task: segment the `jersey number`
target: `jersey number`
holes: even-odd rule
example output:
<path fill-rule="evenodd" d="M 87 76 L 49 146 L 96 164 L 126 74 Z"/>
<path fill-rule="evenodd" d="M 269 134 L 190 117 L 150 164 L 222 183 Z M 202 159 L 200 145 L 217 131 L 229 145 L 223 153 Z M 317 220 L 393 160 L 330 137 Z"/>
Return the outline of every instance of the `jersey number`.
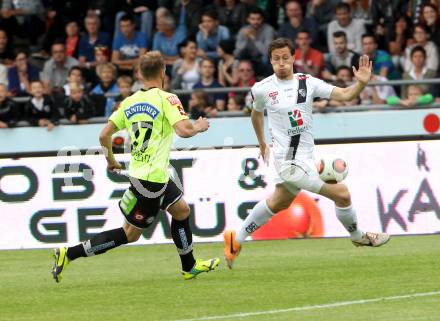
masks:
<path fill-rule="evenodd" d="M 134 133 L 134 137 L 135 137 L 132 143 L 132 149 L 140 147 L 139 146 L 142 141 L 142 143 L 140 149 L 141 153 L 147 149 L 152 132 L 153 126 L 153 122 L 140 121 L 132 124 L 132 132 Z M 142 133 L 144 133 L 143 140 L 141 141 Z M 145 130 L 142 129 L 147 129 Z"/>

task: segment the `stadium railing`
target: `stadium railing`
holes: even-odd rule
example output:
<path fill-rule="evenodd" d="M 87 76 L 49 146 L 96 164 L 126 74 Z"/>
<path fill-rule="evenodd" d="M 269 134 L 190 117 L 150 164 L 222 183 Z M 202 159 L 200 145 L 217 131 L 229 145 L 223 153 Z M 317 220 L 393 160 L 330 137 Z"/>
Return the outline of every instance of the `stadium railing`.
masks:
<path fill-rule="evenodd" d="M 440 103 L 434 103 L 426 106 L 405 107 L 397 106 L 392 106 L 385 104 L 380 104 L 358 105 L 342 107 L 329 107 L 319 112 L 321 113 L 336 112 L 345 112 L 377 110 L 397 110 L 420 109 L 438 107 L 440 107 Z M 399 80 L 377 81 L 373 81 L 368 84 L 368 86 L 397 86 L 421 84 L 440 84 L 440 78 L 431 78 L 433 79 L 413 80 Z M 207 93 L 227 93 L 231 92 L 240 93 L 246 93 L 250 91 L 251 87 L 224 87 L 220 88 L 213 88 L 201 89 Z M 249 115 L 249 112 L 237 111 L 225 111 L 217 113 L 217 117 L 240 117 Z M 105 123 L 108 119 L 105 117 L 94 117 L 89 119 L 89 123 Z M 171 91 L 178 95 L 190 95 L 194 90 L 187 90 L 177 89 Z M 26 103 L 31 97 L 15 97 L 12 99 L 18 103 Z M 28 126 L 27 121 L 21 121 L 17 123 L 17 127 Z M 70 122 L 66 119 L 61 119 L 59 124 L 70 124 Z M 105 97 L 115 97 L 119 94 L 106 94 Z"/>

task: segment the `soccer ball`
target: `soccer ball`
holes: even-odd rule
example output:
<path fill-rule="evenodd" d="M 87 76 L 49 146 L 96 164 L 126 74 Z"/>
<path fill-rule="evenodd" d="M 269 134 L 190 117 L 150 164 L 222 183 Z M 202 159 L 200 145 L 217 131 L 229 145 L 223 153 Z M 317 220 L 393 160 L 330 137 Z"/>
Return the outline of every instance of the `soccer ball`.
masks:
<path fill-rule="evenodd" d="M 348 173 L 348 165 L 345 159 L 339 156 L 335 155 L 325 155 L 318 161 L 317 168 L 320 178 L 324 181 L 328 183 L 338 183 L 344 180 Z"/>

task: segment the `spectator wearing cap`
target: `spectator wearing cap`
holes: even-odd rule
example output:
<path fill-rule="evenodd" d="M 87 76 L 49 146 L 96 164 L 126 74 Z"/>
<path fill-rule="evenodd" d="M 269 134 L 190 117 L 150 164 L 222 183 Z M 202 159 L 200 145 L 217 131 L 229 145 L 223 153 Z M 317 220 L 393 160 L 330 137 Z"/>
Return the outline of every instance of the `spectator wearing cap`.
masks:
<path fill-rule="evenodd" d="M 126 71 L 132 71 L 134 65 L 138 63 L 139 57 L 147 51 L 147 35 L 142 32 L 135 30 L 135 23 L 133 17 L 125 14 L 120 20 L 119 25 L 121 33 L 116 35 L 114 39 L 112 48 L 113 50 L 111 61 L 121 70 Z"/>
<path fill-rule="evenodd" d="M 51 93 L 53 89 L 61 88 L 65 83 L 68 76 L 69 70 L 74 66 L 76 66 L 80 63 L 75 58 L 66 56 L 66 47 L 63 42 L 55 42 L 52 46 L 51 50 L 52 52 L 52 56 L 49 60 L 45 62 L 43 70 L 40 75 L 40 77 L 44 85 L 46 93 Z"/>
<path fill-rule="evenodd" d="M 204 12 L 201 18 L 201 22 L 199 26 L 199 30 L 196 36 L 196 39 L 198 47 L 198 57 L 209 57 L 215 60 L 218 60 L 217 48 L 221 40 L 225 40 L 230 38 L 230 34 L 228 28 L 219 24 L 218 17 L 217 13 L 211 9 Z"/>
<path fill-rule="evenodd" d="M 95 63 L 95 47 L 103 47 L 110 48 L 110 36 L 106 33 L 100 31 L 100 18 L 95 15 L 88 15 L 84 20 L 85 27 L 86 33 L 81 37 L 79 45 L 79 59 L 81 67 L 93 67 Z"/>
<path fill-rule="evenodd" d="M 175 61 L 172 68 L 172 78 L 171 87 L 174 89 L 186 89 L 190 90 L 200 79 L 200 68 L 199 64 L 200 60 L 197 56 L 197 43 L 193 38 L 189 38 L 183 42 L 179 46 L 179 50 L 181 58 Z"/>
<path fill-rule="evenodd" d="M 12 96 L 28 96 L 30 93 L 30 83 L 34 81 L 39 80 L 39 72 L 38 68 L 31 64 L 28 60 L 28 56 L 27 52 L 19 50 L 16 55 L 15 60 L 14 66 L 8 69 L 8 90 Z"/>
<path fill-rule="evenodd" d="M 233 54 L 234 48 L 234 40 L 222 40 L 219 44 L 217 51 L 220 60 L 218 64 L 218 79 L 220 84 L 226 87 L 231 87 L 236 85 L 238 81 L 238 69 L 239 61 L 235 58 Z"/>

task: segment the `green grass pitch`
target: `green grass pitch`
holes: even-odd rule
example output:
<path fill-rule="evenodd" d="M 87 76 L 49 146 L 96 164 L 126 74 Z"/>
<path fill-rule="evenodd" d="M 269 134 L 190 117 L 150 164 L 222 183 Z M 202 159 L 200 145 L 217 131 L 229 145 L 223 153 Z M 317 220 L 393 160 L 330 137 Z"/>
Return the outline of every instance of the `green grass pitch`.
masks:
<path fill-rule="evenodd" d="M 78 260 L 70 264 L 61 284 L 56 284 L 49 273 L 52 263 L 51 250 L 32 250 L 0 251 L 0 321 L 26 320 L 76 320 L 80 321 L 93 320 L 162 320 L 167 321 L 187 319 L 208 320 L 251 320 L 264 321 L 279 320 L 298 321 L 369 321 L 373 320 L 414 321 L 440 320 L 440 235 L 425 236 L 395 237 L 384 248 L 354 248 L 348 239 L 323 239 L 247 242 L 232 271 L 227 269 L 222 259 L 219 270 L 200 275 L 196 280 L 184 281 L 180 275 L 180 265 L 174 245 L 136 246 L 119 248 L 100 256 Z M 206 258 L 222 255 L 222 243 L 195 244 L 195 256 Z M 312 307 L 348 301 L 359 301 L 342 306 Z M 371 299 L 404 296 L 390 300 L 367 301 Z M 426 292 L 435 292 L 426 296 L 405 296 Z M 257 315 L 238 315 L 236 314 L 262 312 Z M 297 307 L 311 307 L 307 309 L 291 310 Z"/>

